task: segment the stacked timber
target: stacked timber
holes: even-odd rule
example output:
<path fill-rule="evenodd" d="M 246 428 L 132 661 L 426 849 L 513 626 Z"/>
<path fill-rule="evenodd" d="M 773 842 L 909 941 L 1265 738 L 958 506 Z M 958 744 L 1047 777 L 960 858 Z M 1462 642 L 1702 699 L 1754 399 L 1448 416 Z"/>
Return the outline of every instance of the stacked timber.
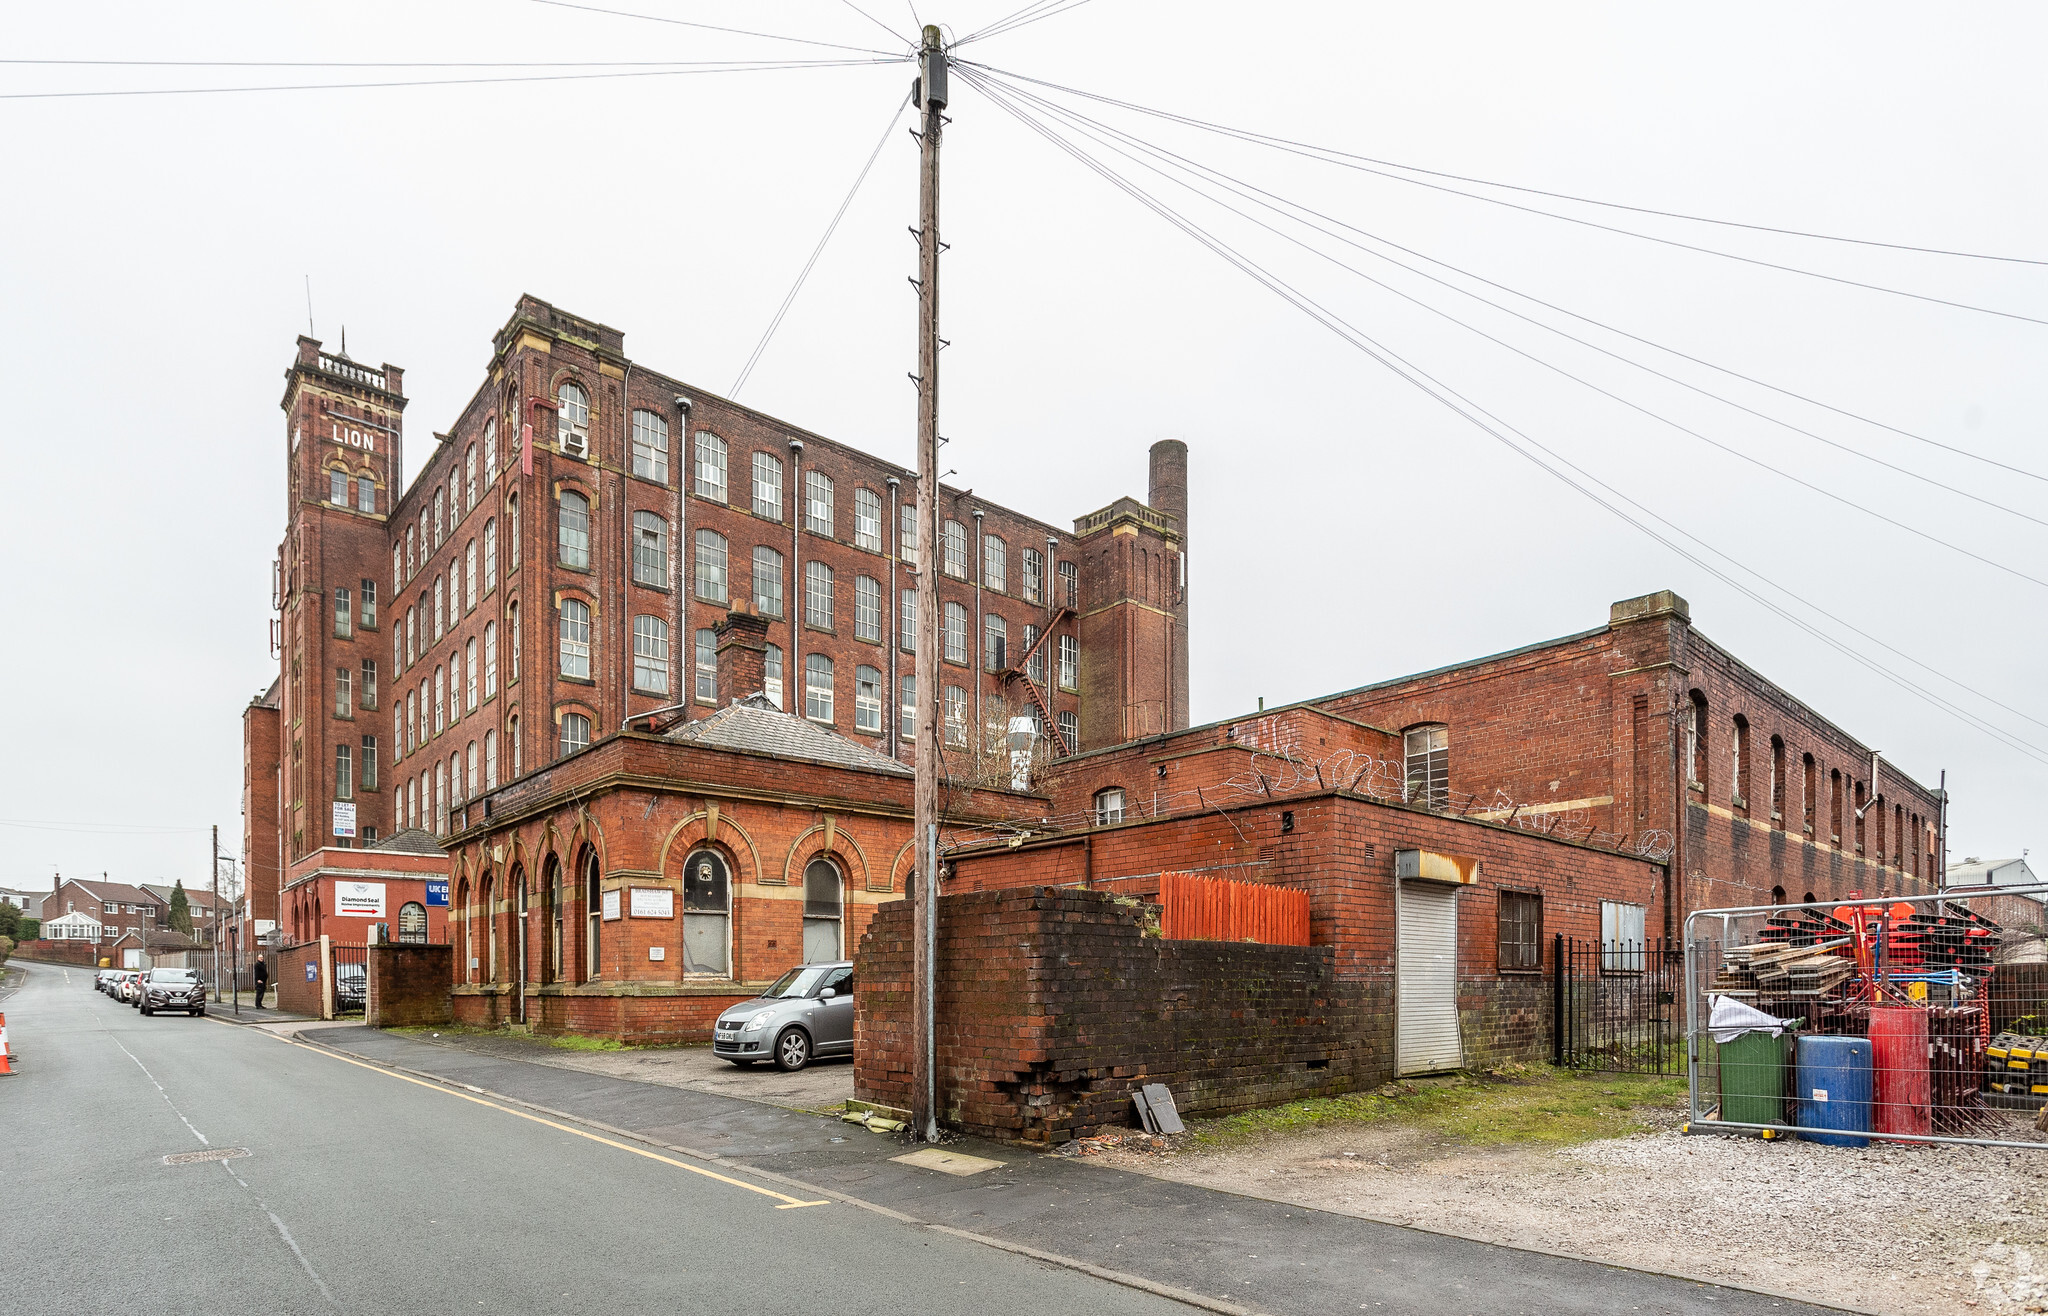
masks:
<path fill-rule="evenodd" d="M 1724 948 L 1723 962 L 1711 991 L 1739 998 L 1819 997 L 1855 976 L 1854 962 L 1832 952 L 1847 943 L 1839 941 L 1802 945 L 1773 941 Z"/>

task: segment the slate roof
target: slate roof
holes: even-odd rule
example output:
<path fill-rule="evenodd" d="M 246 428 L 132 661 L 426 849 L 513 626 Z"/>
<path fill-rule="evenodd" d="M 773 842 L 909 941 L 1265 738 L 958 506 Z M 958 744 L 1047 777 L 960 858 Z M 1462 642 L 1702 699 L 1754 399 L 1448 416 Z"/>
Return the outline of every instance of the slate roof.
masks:
<path fill-rule="evenodd" d="M 421 828 L 404 828 L 364 848 L 368 850 L 428 855 L 445 855 L 444 848 L 429 830 Z"/>
<path fill-rule="evenodd" d="M 210 891 L 187 887 L 185 891 L 190 908 L 202 908 L 210 906 L 224 910 L 231 903 L 224 897 L 217 897 Z M 173 885 L 146 884 L 141 884 L 141 889 L 156 897 L 168 910 L 174 890 Z"/>
<path fill-rule="evenodd" d="M 912 768 L 805 719 L 779 710 L 765 694 L 753 694 L 705 717 L 669 730 L 663 737 L 671 742 L 750 753 L 900 777 L 912 777 Z"/>
<path fill-rule="evenodd" d="M 78 879 L 64 879 L 85 891 L 92 898 L 105 903 L 140 904 L 159 904 L 164 903 L 150 893 L 136 886 L 118 882 Z"/>

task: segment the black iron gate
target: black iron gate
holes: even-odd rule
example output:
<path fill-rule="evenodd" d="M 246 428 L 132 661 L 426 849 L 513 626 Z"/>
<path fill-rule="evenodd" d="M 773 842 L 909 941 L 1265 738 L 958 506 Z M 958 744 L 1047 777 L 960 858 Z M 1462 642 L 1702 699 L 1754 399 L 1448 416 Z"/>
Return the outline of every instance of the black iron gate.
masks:
<path fill-rule="evenodd" d="M 1686 1073 L 1683 948 L 1677 939 L 1661 938 L 1638 943 L 1575 939 L 1554 935 L 1552 963 L 1553 1061 L 1561 1067 L 1599 1071 L 1678 1075 Z"/>

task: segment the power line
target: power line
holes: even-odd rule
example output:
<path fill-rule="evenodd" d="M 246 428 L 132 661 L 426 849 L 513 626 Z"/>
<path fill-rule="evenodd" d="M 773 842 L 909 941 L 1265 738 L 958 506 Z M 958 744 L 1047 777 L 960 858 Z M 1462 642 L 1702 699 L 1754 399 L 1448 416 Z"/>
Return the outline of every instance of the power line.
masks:
<path fill-rule="evenodd" d="M 1648 242 L 1823 281 L 2012 320 L 2048 326 L 2046 319 L 1838 276 L 1645 233 L 1411 177 L 1366 162 L 1371 158 L 1221 125 L 986 66 L 974 65 L 1006 76 L 1122 108 L 1395 181 Z"/>
<path fill-rule="evenodd" d="M 1761 595 L 1606 500 L 1506 437 L 1509 432 L 1556 459 L 1557 455 L 1403 359 L 1202 228 L 1126 180 L 1009 101 L 1004 91 L 969 71 L 962 78 L 1032 130 L 1339 337 L 1466 421 L 1656 542 L 1862 666 L 2009 747 L 2047 764 L 2048 751 L 2006 732 L 1861 653 Z M 1961 682 L 1942 676 L 1967 691 Z M 1789 597 L 1798 597 L 1773 584 Z"/>
<path fill-rule="evenodd" d="M 875 55 L 890 55 L 897 52 L 880 51 L 839 43 L 723 26 L 665 16 L 620 10 L 563 0 L 529 0 L 530 3 L 604 15 L 655 22 L 729 34 L 743 35 L 804 45 Z"/>
<path fill-rule="evenodd" d="M 906 46 L 914 44 L 887 26 L 887 24 L 862 9 L 851 0 L 841 0 L 841 3 L 858 15 L 882 30 L 892 38 L 904 42 Z"/>
<path fill-rule="evenodd" d="M 1290 202 L 1284 203 L 1329 220 L 1386 246 L 1527 302 L 1723 375 L 1831 413 L 1954 455 L 2034 480 L 2048 482 L 2048 475 L 2018 467 L 1981 454 L 1928 437 L 1744 373 L 1658 342 L 1491 279 L 1413 248 L 1409 247 Z M 999 72 L 985 65 L 974 64 L 970 65 L 992 75 Z M 1403 265 L 1420 276 L 1443 284 L 1425 272 Z M 1446 287 L 1462 292 L 1456 285 L 1444 283 Z M 1035 80 L 1040 87 L 1056 85 Z M 1027 94 L 1020 89 L 1012 89 L 1019 95 Z M 1498 303 L 1486 302 L 1505 311 Z M 1229 176 L 1210 170 L 1222 177 Z M 1003 73 L 1007 77 L 1019 77 Z"/>
<path fill-rule="evenodd" d="M 986 35 L 1036 11 L 1042 10 L 1061 2 L 1061 0 L 1032 0 L 1032 2 L 1005 16 L 989 23 L 956 40 L 953 44 L 954 49 L 971 42 L 981 39 Z"/>
<path fill-rule="evenodd" d="M 1053 0 L 1049 6 L 1043 3 L 1028 8 L 1037 12 L 1021 11 L 1010 20 L 1003 20 L 989 26 L 955 43 L 956 47 L 967 42 L 1003 35 L 1048 18 L 1071 11 L 1089 2 L 1089 0 Z"/>
<path fill-rule="evenodd" d="M 98 823 L 90 824 L 65 823 L 47 820 L 0 819 L 0 826 L 33 830 L 88 834 L 117 835 L 152 835 L 202 833 L 208 831 L 208 827 L 159 827 L 135 824 Z"/>
<path fill-rule="evenodd" d="M 856 60 L 766 61 L 704 67 L 688 67 L 578 74 L 526 75 L 481 78 L 419 79 L 373 82 L 346 82 L 185 88 L 105 89 L 97 90 L 21 93 L 0 93 L 3 100 L 203 95 L 248 92 L 270 92 L 478 85 L 676 76 L 681 75 L 867 66 L 901 62 L 903 57 Z"/>
<path fill-rule="evenodd" d="M 1608 349 L 1418 269 L 1289 212 L 1298 211 L 1406 252 L 1379 236 L 1268 191 L 1021 89 L 1010 88 L 1011 93 L 1071 122 L 1100 142 L 1104 133 L 1187 172 L 1219 184 L 1238 196 L 1374 257 L 1577 344 L 1744 413 L 1886 469 L 2036 525 L 2048 527 L 2047 520 L 1946 483 L 1806 429 Z M 1389 292 L 1564 377 L 1736 457 L 1884 520 L 1892 519 L 1793 476 L 1784 471 L 1656 413 L 1507 342 L 1264 222 L 1139 159 L 1110 142 L 1103 144 L 1195 194 Z"/>
<path fill-rule="evenodd" d="M 0 65 L 39 66 L 247 68 L 557 68 L 674 67 L 685 65 L 750 64 L 758 61 L 603 60 L 525 61 L 354 61 L 206 60 L 0 59 Z"/>
<path fill-rule="evenodd" d="M 910 103 L 908 96 L 895 107 L 883 134 L 858 174 L 740 372 L 727 396 L 736 399 L 770 342 L 891 136 L 904 110 Z"/>

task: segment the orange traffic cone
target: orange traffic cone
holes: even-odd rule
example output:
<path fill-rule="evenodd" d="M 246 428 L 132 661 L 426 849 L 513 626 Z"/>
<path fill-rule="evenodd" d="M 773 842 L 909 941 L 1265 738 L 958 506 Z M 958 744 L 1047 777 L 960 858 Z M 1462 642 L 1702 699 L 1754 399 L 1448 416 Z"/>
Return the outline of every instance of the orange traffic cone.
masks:
<path fill-rule="evenodd" d="M 4 1013 L 0 1013 L 0 1075 L 8 1075 L 14 1072 L 11 1065 L 11 1055 L 6 1038 L 5 1018 Z"/>

